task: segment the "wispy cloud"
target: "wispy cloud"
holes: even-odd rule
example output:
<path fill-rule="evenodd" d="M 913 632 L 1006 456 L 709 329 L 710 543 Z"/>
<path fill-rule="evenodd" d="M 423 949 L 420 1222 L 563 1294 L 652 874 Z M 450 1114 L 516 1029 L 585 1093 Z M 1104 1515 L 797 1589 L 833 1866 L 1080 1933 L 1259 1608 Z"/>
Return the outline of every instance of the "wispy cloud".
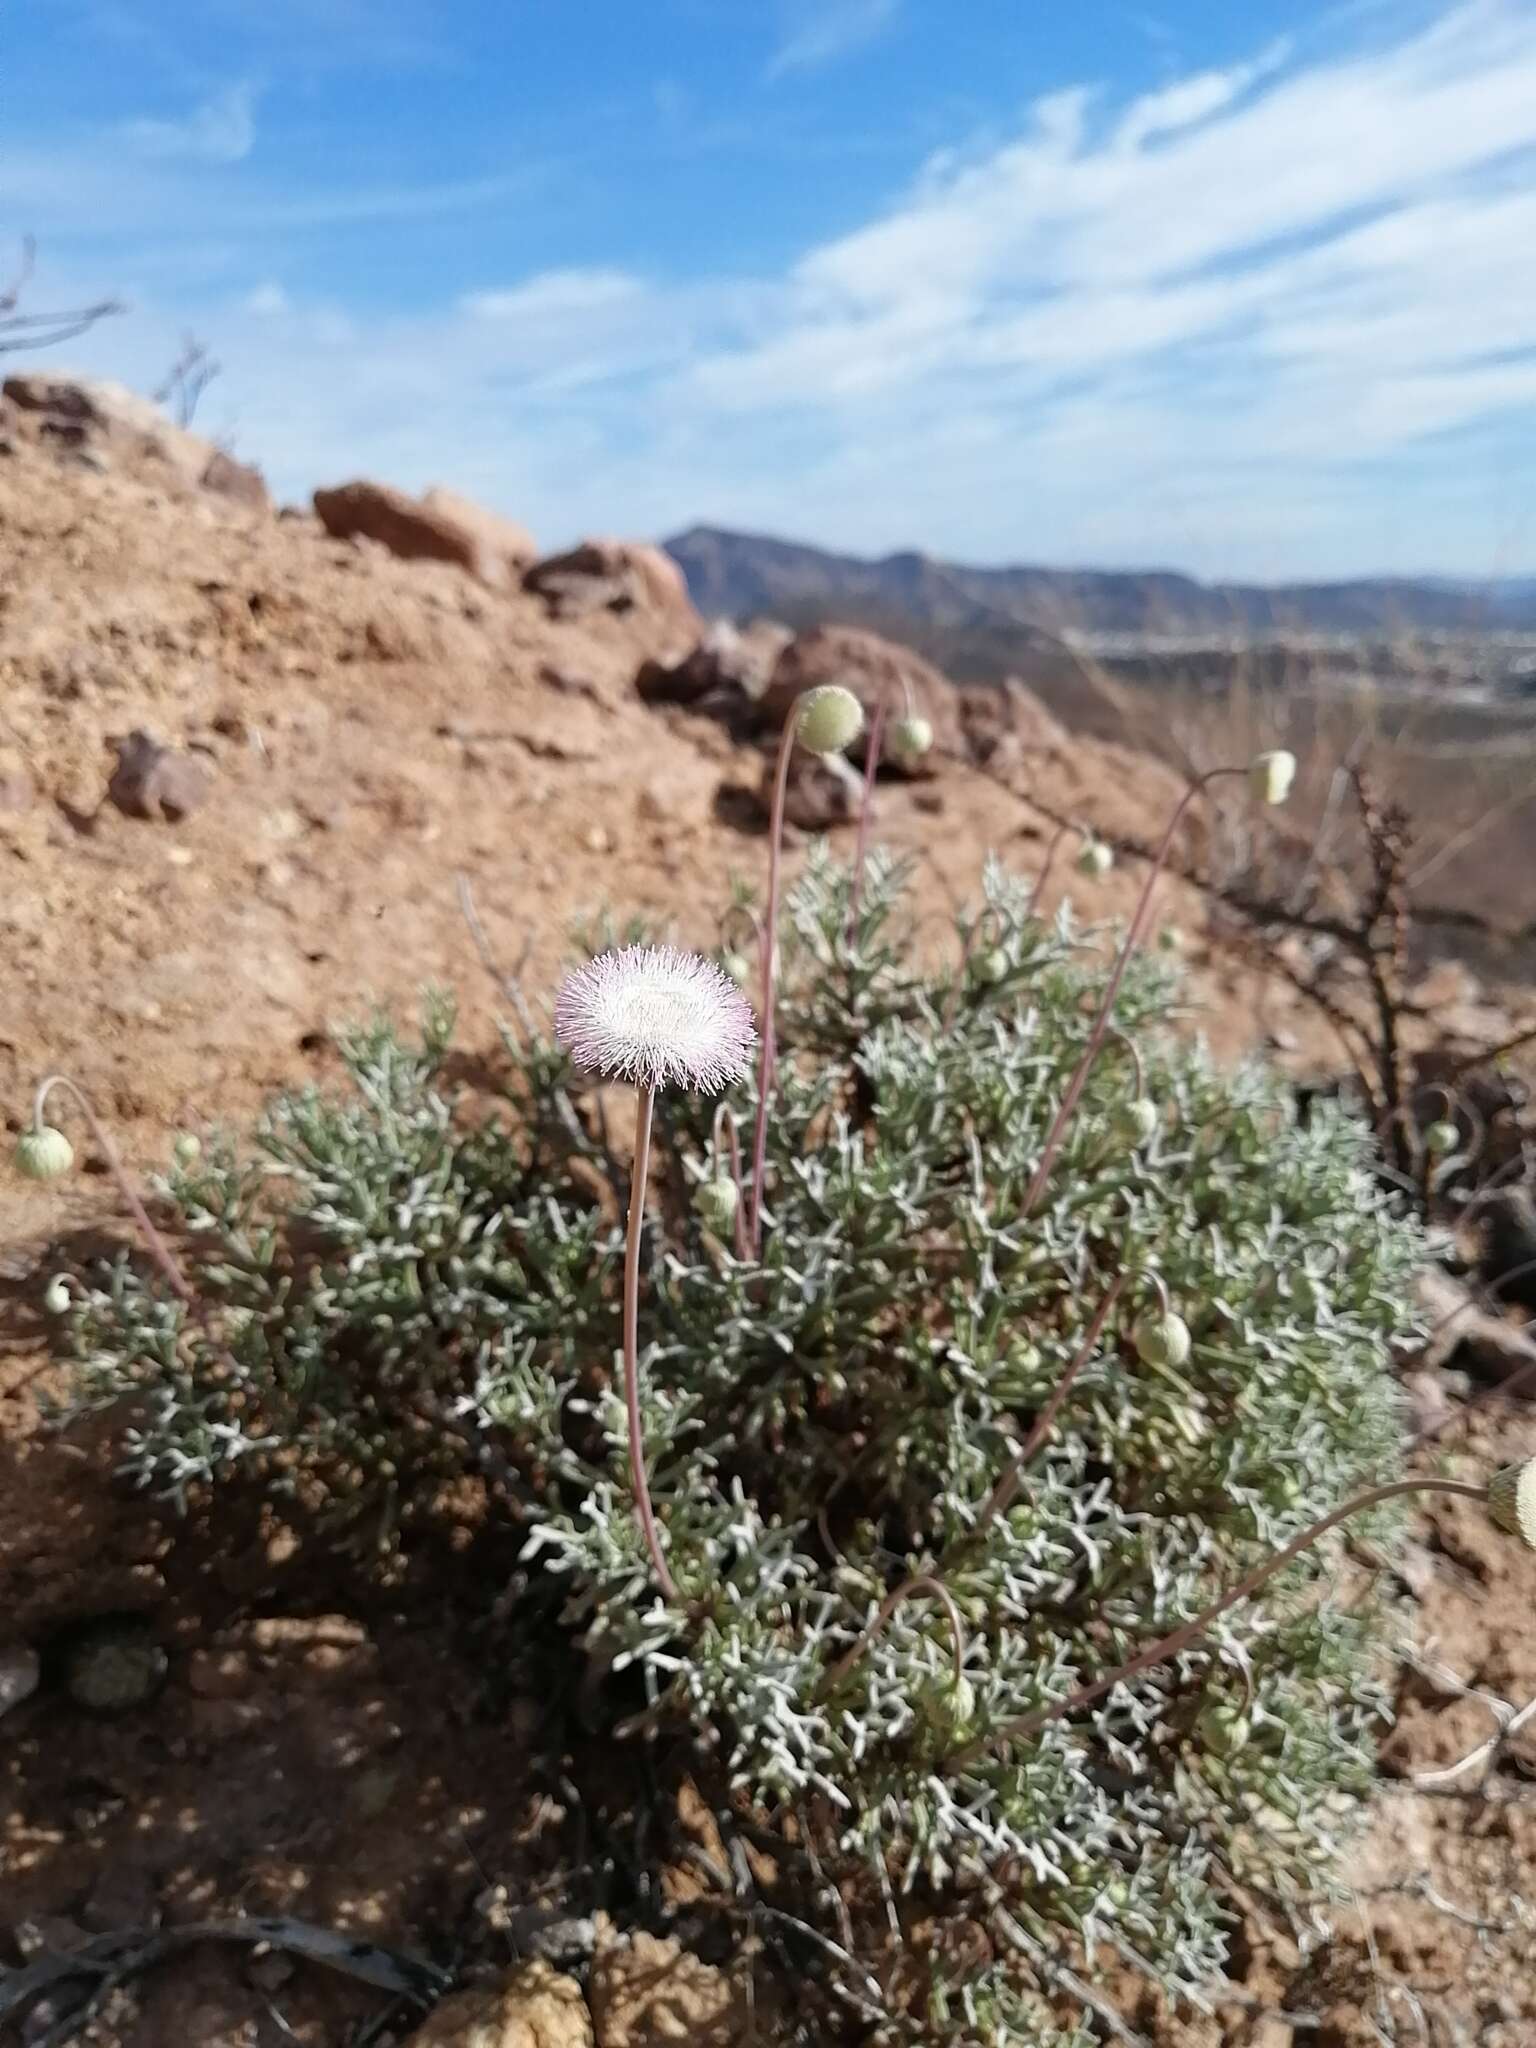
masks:
<path fill-rule="evenodd" d="M 896 22 L 901 0 L 811 0 L 810 7 L 797 7 L 794 20 L 770 60 L 765 75 L 771 82 L 792 74 L 818 70 L 856 52 L 878 38 Z"/>
<path fill-rule="evenodd" d="M 123 124 L 119 132 L 130 148 L 147 158 L 227 164 L 240 162 L 252 153 L 256 137 L 255 115 L 256 87 L 248 81 L 225 88 L 179 118 L 139 118 Z"/>
<path fill-rule="evenodd" d="M 1463 0 L 1409 33 L 1362 15 L 1353 44 L 1322 55 L 1259 47 L 1227 68 L 1175 76 L 1129 101 L 1093 78 L 1025 108 L 1008 134 L 956 140 L 863 224 L 760 274 L 744 273 L 731 244 L 670 278 L 632 260 L 486 270 L 472 288 L 408 314 L 314 299 L 286 253 L 298 229 L 398 221 L 391 256 L 431 247 L 429 220 L 490 205 L 527 173 L 315 191 L 257 179 L 261 156 L 215 209 L 188 162 L 141 164 L 120 192 L 102 152 L 71 183 L 45 157 L 0 157 L 0 200 L 27 219 L 71 189 L 96 226 L 150 211 L 186 234 L 185 289 L 89 342 L 118 373 L 157 375 L 181 328 L 194 323 L 218 348 L 241 442 L 290 491 L 366 465 L 407 485 L 442 479 L 485 494 L 556 540 L 583 527 L 662 531 L 700 515 L 871 550 L 913 542 L 974 559 L 1178 560 L 1216 572 L 1271 575 L 1536 563 L 1536 267 L 1521 259 L 1536 243 L 1536 0 Z M 216 288 L 190 255 L 215 227 L 251 258 Z"/>

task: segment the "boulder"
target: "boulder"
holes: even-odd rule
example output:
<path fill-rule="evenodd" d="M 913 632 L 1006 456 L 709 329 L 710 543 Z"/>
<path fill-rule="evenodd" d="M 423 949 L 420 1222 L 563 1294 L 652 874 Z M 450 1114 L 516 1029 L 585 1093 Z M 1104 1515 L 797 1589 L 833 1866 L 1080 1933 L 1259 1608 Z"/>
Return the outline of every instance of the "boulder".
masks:
<path fill-rule="evenodd" d="M 544 598 L 557 617 L 578 617 L 597 610 L 624 612 L 637 609 L 652 613 L 674 628 L 680 650 L 698 641 L 703 627 L 689 597 L 681 569 L 662 549 L 650 544 L 608 539 L 587 539 L 574 548 L 537 562 L 524 576 L 525 588 Z"/>
<path fill-rule="evenodd" d="M 1028 756 L 1062 751 L 1068 743 L 1067 731 L 1032 691 L 1016 678 L 1009 678 L 998 685 L 966 685 L 957 690 L 958 708 L 966 746 L 973 760 L 982 766 L 991 763 L 999 766 Z"/>
<path fill-rule="evenodd" d="M 788 627 L 763 619 L 741 628 L 722 618 L 710 624 L 692 650 L 676 665 L 647 660 L 637 674 L 636 689 L 644 702 L 693 704 L 712 697 L 755 703 L 763 697 L 779 657 L 794 636 Z"/>
<path fill-rule="evenodd" d="M 369 538 L 400 559 L 441 561 L 460 566 L 492 588 L 505 588 L 535 551 L 531 536 L 523 528 L 438 486 L 419 499 L 391 486 L 360 479 L 336 487 L 317 489 L 313 495 L 314 509 L 327 533 L 338 539 Z"/>
<path fill-rule="evenodd" d="M 421 505 L 436 518 L 457 524 L 476 542 L 485 561 L 495 566 L 495 581 L 513 582 L 537 559 L 538 547 L 532 534 L 526 527 L 440 485 L 431 486 L 423 495 Z"/>
<path fill-rule="evenodd" d="M 936 772 L 936 755 L 959 752 L 963 740 L 957 695 L 946 677 L 910 649 L 863 629 L 825 624 L 796 636 L 780 653 L 761 701 L 762 710 L 776 724 L 782 724 L 795 700 L 808 688 L 835 683 L 852 690 L 864 707 L 867 729 L 883 696 L 888 699 L 887 719 L 903 716 L 910 690 L 912 710 L 932 725 L 934 751 L 905 768 L 882 754 L 882 770 L 925 777 Z M 855 760 L 863 759 L 863 739 L 849 750 Z"/>

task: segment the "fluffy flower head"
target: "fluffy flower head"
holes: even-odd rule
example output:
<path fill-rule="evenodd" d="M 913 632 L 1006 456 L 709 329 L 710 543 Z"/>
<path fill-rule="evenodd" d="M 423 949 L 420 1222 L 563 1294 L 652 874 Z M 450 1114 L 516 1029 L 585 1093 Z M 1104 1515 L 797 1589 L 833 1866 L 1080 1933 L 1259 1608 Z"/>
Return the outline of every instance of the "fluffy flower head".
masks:
<path fill-rule="evenodd" d="M 677 948 L 632 946 L 602 953 L 566 977 L 555 1003 L 555 1031 L 561 1045 L 581 1069 L 650 1088 L 676 1086 L 712 1096 L 744 1075 L 757 1035 L 750 1006 L 728 976 L 707 958 Z"/>

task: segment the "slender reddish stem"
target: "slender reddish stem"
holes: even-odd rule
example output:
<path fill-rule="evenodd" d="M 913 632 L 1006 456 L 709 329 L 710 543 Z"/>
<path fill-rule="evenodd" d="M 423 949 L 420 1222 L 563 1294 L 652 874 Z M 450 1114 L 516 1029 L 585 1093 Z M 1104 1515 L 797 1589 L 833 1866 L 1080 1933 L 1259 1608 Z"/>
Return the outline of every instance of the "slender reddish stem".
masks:
<path fill-rule="evenodd" d="M 742 1185 L 742 1160 L 737 1121 L 729 1107 L 722 1102 L 717 1109 L 714 1121 L 714 1138 L 717 1155 L 720 1147 L 722 1129 L 726 1135 L 731 1180 L 737 1191 L 737 1203 L 734 1220 L 734 1238 L 737 1257 L 744 1262 L 748 1256 L 744 1191 Z"/>
<path fill-rule="evenodd" d="M 997 1517 L 1008 1509 L 1018 1492 L 1024 1471 L 1045 1441 L 1074 1382 L 1094 1354 L 1106 1322 L 1126 1286 L 1128 1276 L 1122 1273 L 1114 1279 L 1094 1314 L 1078 1350 L 1048 1398 L 1020 1448 L 999 1479 L 973 1531 L 965 1540 L 967 1545 L 979 1538 Z"/>
<path fill-rule="evenodd" d="M 639 1090 L 634 1158 L 631 1181 L 624 1275 L 623 1330 L 623 1355 L 628 1426 L 628 1462 L 637 1516 L 663 1596 L 671 1603 L 681 1604 L 681 1597 L 665 1561 L 648 1487 L 645 1464 L 639 1385 L 638 1340 L 639 1266 L 654 1109 L 654 1088 L 646 1087 Z"/>
<path fill-rule="evenodd" d="M 1034 1209 L 1044 1189 L 1088 1077 L 1104 1041 L 1111 1014 L 1130 961 L 1144 936 L 1156 883 L 1162 873 L 1178 829 L 1196 796 L 1222 775 L 1245 775 L 1246 769 L 1220 768 L 1209 771 L 1191 784 L 1176 807 L 1154 857 L 1124 941 L 1108 981 L 1086 1048 L 1071 1078 L 1050 1127 L 1035 1171 L 1023 1200 L 1022 1214 L 1027 1217 Z"/>
<path fill-rule="evenodd" d="M 866 750 L 864 778 L 847 926 L 847 942 L 851 947 L 856 936 L 882 739 L 889 706 L 890 690 L 889 685 L 880 695 L 871 724 Z"/>
<path fill-rule="evenodd" d="M 40 1083 L 34 1099 L 34 1126 L 44 1126 L 47 1097 L 57 1087 L 67 1091 L 78 1107 L 104 1157 L 114 1181 L 153 1260 L 178 1298 L 188 1307 L 198 1308 L 197 1298 L 169 1246 L 152 1221 L 132 1181 L 111 1138 L 83 1090 L 66 1075 L 52 1075 Z"/>
<path fill-rule="evenodd" d="M 821 1690 L 831 1692 L 853 1670 L 887 1625 L 901 1604 L 914 1593 L 926 1592 L 944 1607 L 951 1628 L 954 1681 L 957 1685 L 963 1680 L 966 1639 L 962 1618 L 952 1595 L 939 1579 L 929 1574 L 918 1574 L 910 1577 L 888 1594 L 872 1620 L 849 1651 L 827 1671 Z"/>
<path fill-rule="evenodd" d="M 774 1023 L 778 952 L 777 938 L 781 885 L 783 827 L 789 765 L 795 742 L 795 722 L 792 713 L 785 725 L 778 756 L 770 818 L 769 884 L 767 914 L 762 936 L 761 1056 L 754 1136 L 751 1205 L 748 1236 L 752 1257 L 760 1251 L 768 1117 L 776 1055 L 776 1039 Z"/>
<path fill-rule="evenodd" d="M 1044 860 L 1030 895 L 1026 911 L 1027 916 L 1034 917 L 1042 893 L 1049 879 L 1060 847 L 1069 830 L 1073 829 L 1070 821 L 1063 819 L 1057 826 L 1049 842 Z"/>
<path fill-rule="evenodd" d="M 951 1773 L 987 1754 L 1030 1737 L 1052 1723 L 1097 1702 L 1117 1686 L 1172 1659 L 1199 1640 L 1218 1619 L 1246 1599 L 1331 1530 L 1356 1515 L 1392 1499 L 1420 1493 L 1436 1492 L 1486 1500 L 1487 1487 L 1469 1482 L 1432 1478 L 1393 1481 L 1361 1492 L 1313 1524 L 1243 1578 L 1196 1617 L 1151 1644 L 1105 1676 L 1077 1690 L 1064 1699 L 1008 1723 L 963 1748 L 947 1761 L 945 1769 Z"/>

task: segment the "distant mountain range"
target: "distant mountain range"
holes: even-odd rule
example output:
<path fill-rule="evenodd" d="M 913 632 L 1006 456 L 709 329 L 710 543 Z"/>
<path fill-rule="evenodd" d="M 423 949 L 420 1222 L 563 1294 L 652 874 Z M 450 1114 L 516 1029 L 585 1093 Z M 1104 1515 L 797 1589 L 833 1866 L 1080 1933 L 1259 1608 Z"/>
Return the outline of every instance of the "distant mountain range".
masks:
<path fill-rule="evenodd" d="M 884 631 L 928 653 L 956 677 L 994 678 L 1029 665 L 1062 636 L 1261 639 L 1281 633 L 1378 637 L 1425 632 L 1536 631 L 1536 578 L 1497 579 L 1475 584 L 1443 579 L 1373 579 L 1275 586 L 1206 584 L 1172 571 L 1113 572 L 1021 566 L 979 570 L 909 551 L 870 561 L 767 537 L 698 526 L 663 543 L 684 570 L 695 603 L 705 615 L 773 616 L 797 627 L 831 619 Z"/>

